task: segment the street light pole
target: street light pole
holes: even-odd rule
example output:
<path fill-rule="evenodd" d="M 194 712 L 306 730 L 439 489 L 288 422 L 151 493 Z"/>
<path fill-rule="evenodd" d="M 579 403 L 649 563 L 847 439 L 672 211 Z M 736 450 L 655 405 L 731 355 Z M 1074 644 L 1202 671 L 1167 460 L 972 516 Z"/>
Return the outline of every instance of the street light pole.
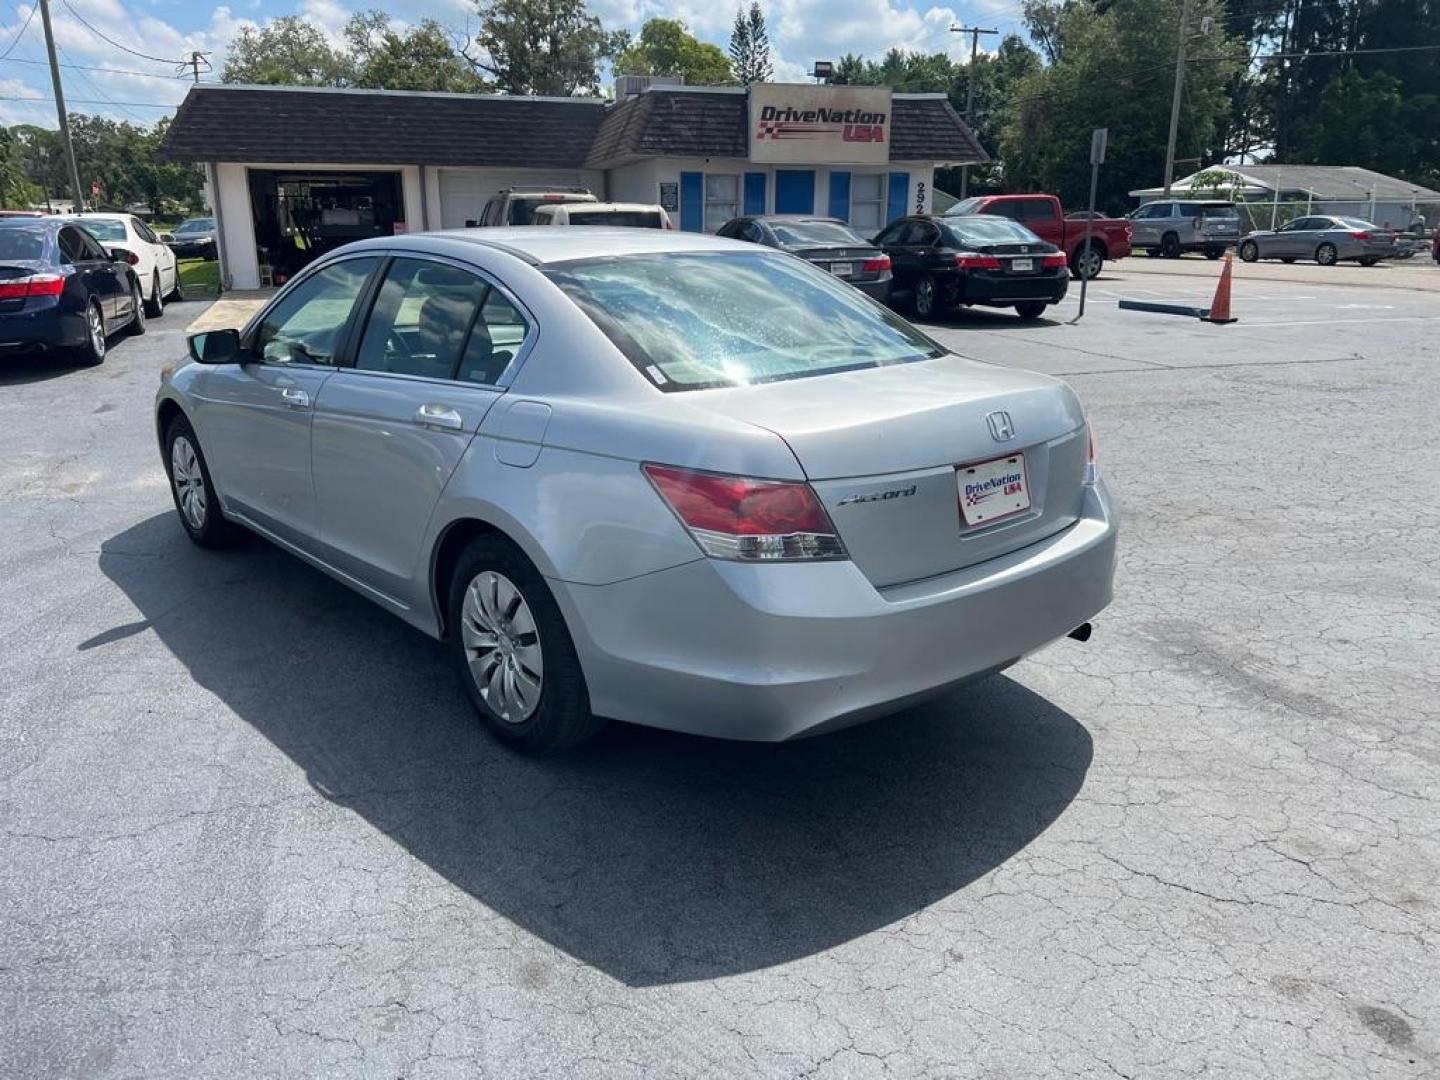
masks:
<path fill-rule="evenodd" d="M 63 95 L 61 76 L 53 37 L 48 0 L 39 0 L 43 30 L 50 66 L 59 127 L 68 160 L 75 212 L 84 211 L 84 201 Z"/>
<path fill-rule="evenodd" d="M 1176 70 L 1170 122 L 1166 153 L 1163 197 L 1168 198 L 1171 193 L 1178 128 L 1182 98 L 1188 38 L 1188 30 L 1193 0 L 1183 0 L 1178 36 Z"/>
<path fill-rule="evenodd" d="M 972 36 L 972 48 L 967 80 L 967 99 L 965 115 L 966 124 L 970 127 L 973 135 L 973 119 L 976 73 L 976 65 L 978 53 L 978 37 L 982 34 L 999 34 L 998 29 L 987 29 L 958 26 L 950 26 L 950 32 L 967 33 Z M 962 163 L 960 199 L 965 199 L 968 195 L 968 171 L 970 166 Z"/>

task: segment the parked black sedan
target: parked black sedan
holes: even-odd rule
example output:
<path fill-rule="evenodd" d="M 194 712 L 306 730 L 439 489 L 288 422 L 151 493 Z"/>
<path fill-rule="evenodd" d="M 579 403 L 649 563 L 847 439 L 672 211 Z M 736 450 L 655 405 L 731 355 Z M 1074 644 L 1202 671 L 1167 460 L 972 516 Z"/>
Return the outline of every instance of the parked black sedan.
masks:
<path fill-rule="evenodd" d="M 84 364 L 98 364 L 104 360 L 109 335 L 127 325 L 132 333 L 144 333 L 145 317 L 140 284 L 123 251 L 109 252 L 77 222 L 61 217 L 0 220 L 0 356 L 64 350 Z"/>
<path fill-rule="evenodd" d="M 948 217 L 913 216 L 895 220 L 874 240 L 890 257 L 893 267 L 895 297 L 906 296 L 917 317 L 931 318 L 949 306 L 972 305 L 1015 308 L 1022 319 L 1038 319 L 1048 305 L 1059 302 L 1066 294 L 1070 277 L 1064 252 L 1012 220 L 992 215 Z"/>
<path fill-rule="evenodd" d="M 892 276 L 889 258 L 847 224 L 836 218 L 801 215 L 745 215 L 728 221 L 716 232 L 718 236 L 758 243 L 789 252 L 850 283 L 873 298 L 882 302 L 888 299 Z"/>

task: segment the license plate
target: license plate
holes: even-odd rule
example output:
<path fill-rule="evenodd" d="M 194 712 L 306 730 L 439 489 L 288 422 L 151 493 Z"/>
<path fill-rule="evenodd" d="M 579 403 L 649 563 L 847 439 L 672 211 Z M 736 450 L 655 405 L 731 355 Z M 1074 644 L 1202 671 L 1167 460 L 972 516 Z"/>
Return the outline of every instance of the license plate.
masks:
<path fill-rule="evenodd" d="M 968 526 L 984 524 L 1028 510 L 1031 504 L 1024 453 L 1010 455 L 957 468 L 957 486 L 963 522 Z"/>
<path fill-rule="evenodd" d="M 847 277 L 853 273 L 853 263 L 847 262 L 831 263 L 829 268 L 832 275 L 836 276 Z"/>
<path fill-rule="evenodd" d="M 1033 271 L 1034 267 L 1034 259 L 1025 258 L 1023 259 L 1013 259 L 1011 266 L 1013 272 L 1026 272 Z"/>

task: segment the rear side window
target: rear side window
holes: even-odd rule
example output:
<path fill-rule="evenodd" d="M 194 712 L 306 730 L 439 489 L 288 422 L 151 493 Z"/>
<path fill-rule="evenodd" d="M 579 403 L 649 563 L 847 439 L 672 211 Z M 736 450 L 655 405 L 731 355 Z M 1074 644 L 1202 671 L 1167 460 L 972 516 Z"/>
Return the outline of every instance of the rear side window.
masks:
<path fill-rule="evenodd" d="M 27 261 L 36 261 L 44 259 L 46 247 L 46 232 L 40 229 L 20 228 L 0 228 L 0 260 Z"/>
<path fill-rule="evenodd" d="M 74 263 L 86 261 L 90 257 L 87 252 L 84 240 L 78 229 L 68 226 L 61 229 L 58 235 L 58 244 L 62 257 L 62 261 L 68 263 Z"/>

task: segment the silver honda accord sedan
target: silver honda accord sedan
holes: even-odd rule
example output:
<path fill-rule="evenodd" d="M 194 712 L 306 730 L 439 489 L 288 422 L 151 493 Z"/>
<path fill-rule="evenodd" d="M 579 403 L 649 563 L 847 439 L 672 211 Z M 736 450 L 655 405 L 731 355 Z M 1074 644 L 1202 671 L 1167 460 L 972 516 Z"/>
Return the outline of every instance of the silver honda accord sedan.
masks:
<path fill-rule="evenodd" d="M 495 228 L 368 239 L 333 252 L 296 277 L 243 329 L 193 335 L 189 362 L 162 376 L 155 421 L 181 525 L 198 545 L 220 547 L 241 527 L 274 542 L 449 645 L 466 691 L 485 725 L 506 744 L 538 752 L 575 745 L 609 718 L 731 739 L 786 740 L 892 711 L 1004 667 L 1087 624 L 1111 600 L 1117 525 L 1079 400 L 1061 381 L 960 358 L 843 282 L 792 256 L 741 242 L 660 230 Z"/>

